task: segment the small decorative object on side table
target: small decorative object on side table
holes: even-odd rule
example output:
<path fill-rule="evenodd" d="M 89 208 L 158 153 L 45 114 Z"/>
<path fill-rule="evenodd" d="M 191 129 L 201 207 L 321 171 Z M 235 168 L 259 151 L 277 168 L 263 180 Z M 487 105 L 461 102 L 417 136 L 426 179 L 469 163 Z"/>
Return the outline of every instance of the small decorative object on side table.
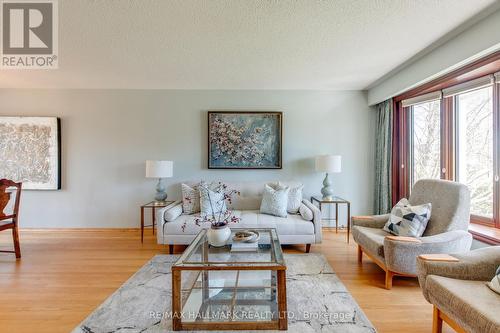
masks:
<path fill-rule="evenodd" d="M 143 242 L 144 228 L 147 227 L 152 226 L 153 230 L 153 236 L 155 233 L 155 217 L 156 209 L 158 208 L 162 208 L 170 205 L 174 203 L 174 201 L 164 201 L 162 202 L 152 201 L 141 206 L 141 243 Z M 152 224 L 146 226 L 144 223 L 144 217 L 145 209 L 147 208 L 151 208 L 152 212 Z"/>
<path fill-rule="evenodd" d="M 322 209 L 322 204 L 335 204 L 335 220 L 336 226 L 335 225 L 336 234 L 338 231 L 338 208 L 339 204 L 346 204 L 347 208 L 347 243 L 349 243 L 350 233 L 350 202 L 340 197 L 334 196 L 328 199 L 324 198 L 320 196 L 312 196 L 311 199 L 311 203 L 318 202 L 319 208 L 321 211 Z"/>

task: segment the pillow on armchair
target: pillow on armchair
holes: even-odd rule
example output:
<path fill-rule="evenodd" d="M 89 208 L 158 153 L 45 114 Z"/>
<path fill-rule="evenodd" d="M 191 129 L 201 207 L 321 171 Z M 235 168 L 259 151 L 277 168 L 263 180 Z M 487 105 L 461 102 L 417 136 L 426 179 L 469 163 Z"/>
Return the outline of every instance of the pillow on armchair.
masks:
<path fill-rule="evenodd" d="M 499 266 L 491 282 L 487 282 L 488 287 L 495 292 L 499 294 L 500 294 L 500 266 Z"/>
<path fill-rule="evenodd" d="M 388 232 L 397 236 L 420 237 L 422 236 L 426 228 L 431 215 L 431 210 L 432 206 L 431 203 L 415 206 L 411 206 L 409 202 L 406 198 L 403 198 L 395 205 L 391 211 L 389 219 L 383 229 Z"/>

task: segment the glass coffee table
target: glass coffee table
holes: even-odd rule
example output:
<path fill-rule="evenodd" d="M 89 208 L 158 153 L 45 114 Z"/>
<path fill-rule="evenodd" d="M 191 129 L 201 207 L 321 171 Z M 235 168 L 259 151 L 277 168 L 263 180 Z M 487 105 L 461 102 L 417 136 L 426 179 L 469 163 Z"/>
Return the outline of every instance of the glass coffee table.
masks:
<path fill-rule="evenodd" d="M 259 329 L 270 330 L 287 330 L 286 267 L 276 230 L 267 228 L 252 229 L 259 233 L 258 248 L 250 252 L 231 252 L 231 244 L 218 248 L 209 246 L 207 239 L 207 229 L 201 230 L 186 250 L 172 267 L 172 316 L 173 330 L 255 330 Z M 232 243 L 234 233 L 245 229 L 233 228 L 231 237 L 228 243 Z"/>

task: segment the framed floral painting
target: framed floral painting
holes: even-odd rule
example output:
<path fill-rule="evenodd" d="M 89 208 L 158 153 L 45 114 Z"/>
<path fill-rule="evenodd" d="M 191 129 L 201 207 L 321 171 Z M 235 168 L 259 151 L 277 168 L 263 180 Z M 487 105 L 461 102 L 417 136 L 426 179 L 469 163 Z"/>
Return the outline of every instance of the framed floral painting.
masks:
<path fill-rule="evenodd" d="M 235 111 L 208 111 L 208 169 L 282 169 L 282 112 Z"/>

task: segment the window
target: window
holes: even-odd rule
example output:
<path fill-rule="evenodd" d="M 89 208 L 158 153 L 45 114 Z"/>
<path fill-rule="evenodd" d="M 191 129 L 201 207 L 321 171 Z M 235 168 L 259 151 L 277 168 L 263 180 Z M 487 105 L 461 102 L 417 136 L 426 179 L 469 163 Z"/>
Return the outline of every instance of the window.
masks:
<path fill-rule="evenodd" d="M 411 109 L 411 148 L 410 152 L 411 156 L 411 186 L 418 180 L 425 178 L 440 178 L 441 161 L 440 154 L 440 101 L 431 101 L 414 105 Z"/>
<path fill-rule="evenodd" d="M 403 197 L 408 197 L 415 182 L 423 178 L 441 178 L 460 182 L 467 185 L 471 193 L 471 222 L 500 228 L 500 51 L 488 57 L 395 97 L 394 130 L 394 145 L 392 151 L 392 190 L 394 203 Z"/>
<path fill-rule="evenodd" d="M 456 129 L 456 180 L 467 185 L 471 192 L 471 213 L 476 215 L 493 218 L 493 176 L 494 171 L 493 154 L 493 106 L 492 99 L 493 87 L 488 87 L 461 94 L 455 95 Z"/>

